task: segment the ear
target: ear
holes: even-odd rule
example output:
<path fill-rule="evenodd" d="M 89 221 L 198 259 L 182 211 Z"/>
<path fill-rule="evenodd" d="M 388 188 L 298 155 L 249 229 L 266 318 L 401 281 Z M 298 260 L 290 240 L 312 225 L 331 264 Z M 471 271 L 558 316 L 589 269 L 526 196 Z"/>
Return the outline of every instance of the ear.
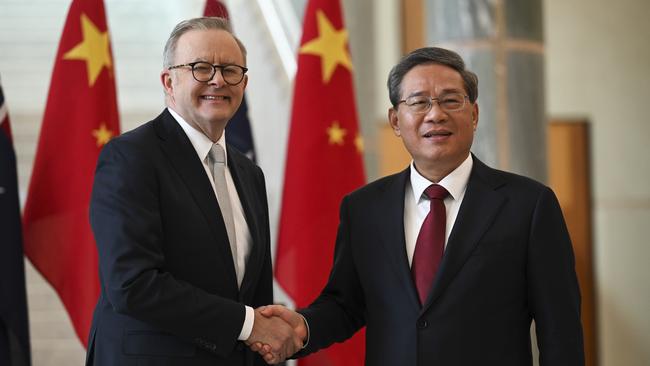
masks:
<path fill-rule="evenodd" d="M 165 94 L 171 97 L 173 94 L 173 85 L 171 71 L 164 68 L 162 72 L 161 70 L 160 79 L 162 84 L 165 91 Z"/>
<path fill-rule="evenodd" d="M 476 131 L 478 125 L 479 115 L 479 109 L 478 104 L 476 101 L 473 105 L 472 112 L 472 118 L 473 130 Z"/>
<path fill-rule="evenodd" d="M 245 90 L 247 86 L 248 80 L 248 75 L 244 75 L 244 78 L 242 82 L 243 84 L 243 89 Z"/>
<path fill-rule="evenodd" d="M 401 136 L 401 131 L 400 131 L 398 115 L 397 111 L 394 107 L 390 107 L 388 111 L 388 115 L 389 123 L 393 131 L 396 136 Z"/>

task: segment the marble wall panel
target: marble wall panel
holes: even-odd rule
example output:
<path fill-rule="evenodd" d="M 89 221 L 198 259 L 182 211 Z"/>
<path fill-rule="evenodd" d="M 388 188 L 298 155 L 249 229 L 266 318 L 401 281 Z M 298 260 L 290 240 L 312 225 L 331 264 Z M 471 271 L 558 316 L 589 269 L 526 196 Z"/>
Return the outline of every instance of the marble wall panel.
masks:
<path fill-rule="evenodd" d="M 543 41 L 543 27 L 542 4 L 542 0 L 529 0 L 525 1 L 515 0 L 504 1 L 505 24 L 506 36 L 510 38 L 531 40 L 541 42 Z"/>
<path fill-rule="evenodd" d="M 478 86 L 479 121 L 473 144 L 472 151 L 480 160 L 489 165 L 495 167 L 499 166 L 498 155 L 498 142 L 497 109 L 497 94 L 495 86 L 497 82 L 497 77 L 495 71 L 495 64 L 496 60 L 494 51 L 490 49 L 459 49 L 458 51 L 461 56 L 466 62 L 466 67 L 476 73 L 479 81 Z"/>
<path fill-rule="evenodd" d="M 425 15 L 426 33 L 429 41 L 442 40 L 449 41 L 473 39 L 482 39 L 494 37 L 495 32 L 495 8 L 494 1 L 486 0 L 456 0 L 452 1 L 444 0 L 425 0 Z"/>
<path fill-rule="evenodd" d="M 507 73 L 505 82 L 507 86 L 507 99 L 505 104 L 507 109 L 510 151 L 510 163 L 509 170 L 544 182 L 547 177 L 546 170 L 546 125 L 544 95 L 544 80 L 543 55 L 538 53 L 512 51 L 507 54 Z"/>

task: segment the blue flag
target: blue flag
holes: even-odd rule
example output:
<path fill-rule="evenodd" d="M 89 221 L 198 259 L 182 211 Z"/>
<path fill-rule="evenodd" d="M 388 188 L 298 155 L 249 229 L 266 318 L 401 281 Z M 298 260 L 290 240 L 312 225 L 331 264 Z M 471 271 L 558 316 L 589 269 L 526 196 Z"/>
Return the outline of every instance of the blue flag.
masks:
<path fill-rule="evenodd" d="M 19 366 L 30 366 L 31 362 L 25 281 L 22 241 L 22 237 L 15 154 L 9 133 L 9 120 L 2 90 L 0 85 L 0 365 Z"/>
<path fill-rule="evenodd" d="M 228 123 L 226 130 L 226 139 L 228 143 L 232 145 L 238 150 L 243 153 L 254 162 L 256 162 L 255 151 L 252 134 L 250 121 L 248 117 L 248 111 L 246 99 L 244 95 L 241 106 L 233 117 Z M 229 19 L 229 15 L 225 4 L 218 0 L 207 0 L 204 9 L 204 16 L 214 16 Z"/>
<path fill-rule="evenodd" d="M 246 100 L 244 96 L 241 105 L 233 117 L 228 123 L 226 130 L 226 138 L 228 143 L 232 145 L 254 162 L 256 161 L 255 152 L 250 122 L 248 118 L 248 110 Z"/>

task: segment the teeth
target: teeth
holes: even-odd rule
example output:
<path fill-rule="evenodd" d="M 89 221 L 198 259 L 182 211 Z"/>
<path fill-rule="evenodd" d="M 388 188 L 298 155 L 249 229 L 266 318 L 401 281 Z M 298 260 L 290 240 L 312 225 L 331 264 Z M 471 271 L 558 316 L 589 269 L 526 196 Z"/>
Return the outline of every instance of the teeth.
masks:
<path fill-rule="evenodd" d="M 227 98 L 223 96 L 213 96 L 207 95 L 209 96 L 205 96 L 201 97 L 204 99 L 211 100 L 218 100 L 216 99 L 224 100 Z"/>
<path fill-rule="evenodd" d="M 450 134 L 446 132 L 430 132 L 425 134 L 422 136 L 426 137 L 441 136 L 445 136 Z"/>

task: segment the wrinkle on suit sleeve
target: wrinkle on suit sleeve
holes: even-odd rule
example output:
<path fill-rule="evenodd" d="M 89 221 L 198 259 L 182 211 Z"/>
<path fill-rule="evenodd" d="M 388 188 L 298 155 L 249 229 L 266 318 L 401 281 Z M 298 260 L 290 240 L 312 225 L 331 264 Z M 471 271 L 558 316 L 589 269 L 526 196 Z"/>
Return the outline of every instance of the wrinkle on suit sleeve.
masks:
<path fill-rule="evenodd" d="M 528 292 L 529 304 L 536 326 L 537 339 L 540 352 L 540 365 L 584 365 L 582 329 L 580 321 L 580 293 L 575 271 L 575 261 L 571 242 L 558 201 L 551 189 L 544 186 L 539 195 L 532 217 L 529 240 L 528 255 Z"/>
<path fill-rule="evenodd" d="M 234 347 L 245 317 L 245 310 L 243 305 L 207 292 L 174 276 L 165 270 L 163 227 L 160 215 L 159 189 L 154 162 L 147 158 L 147 153 L 143 147 L 138 147 L 125 141 L 114 141 L 105 146 L 99 159 L 91 201 L 90 218 L 99 254 L 100 276 L 106 297 L 116 312 L 127 315 L 161 329 L 191 340 L 198 338 L 207 340 L 217 346 L 213 351 L 218 354 L 229 354 Z"/>

